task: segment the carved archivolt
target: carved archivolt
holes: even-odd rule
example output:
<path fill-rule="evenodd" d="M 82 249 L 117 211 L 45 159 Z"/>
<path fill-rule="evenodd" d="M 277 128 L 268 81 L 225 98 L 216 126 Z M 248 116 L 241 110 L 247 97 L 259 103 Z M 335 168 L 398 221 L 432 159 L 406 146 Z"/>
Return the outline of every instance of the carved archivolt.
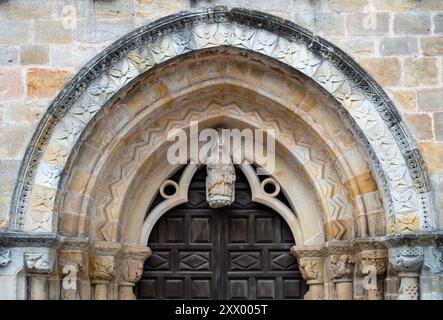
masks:
<path fill-rule="evenodd" d="M 57 191 L 62 173 L 75 145 L 96 114 L 127 85 L 141 74 L 159 64 L 191 51 L 223 46 L 253 51 L 281 62 L 312 79 L 339 102 L 353 120 L 355 132 L 361 133 L 362 140 L 371 154 L 371 158 L 385 184 L 389 208 L 389 214 L 395 218 L 399 215 L 417 215 L 419 230 L 431 230 L 435 225 L 429 203 L 429 185 L 421 156 L 410 138 L 390 100 L 375 82 L 368 76 L 348 57 L 338 49 L 296 25 L 262 14 L 235 9 L 222 8 L 185 14 L 143 27 L 130 34 L 93 61 L 77 75 L 55 100 L 40 124 L 23 163 L 12 206 L 13 216 L 11 220 L 13 229 L 40 232 L 52 232 L 56 223 L 53 199 L 39 196 L 42 190 Z M 38 210 L 29 203 L 35 200 L 43 205 Z"/>

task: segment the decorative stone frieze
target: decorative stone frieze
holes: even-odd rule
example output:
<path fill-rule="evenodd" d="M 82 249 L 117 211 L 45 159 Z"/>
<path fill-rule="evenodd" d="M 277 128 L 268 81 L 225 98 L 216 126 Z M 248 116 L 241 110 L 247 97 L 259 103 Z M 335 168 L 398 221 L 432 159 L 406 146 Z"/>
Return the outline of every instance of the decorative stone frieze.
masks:
<path fill-rule="evenodd" d="M 120 243 L 106 242 L 101 242 L 99 243 L 95 243 L 89 258 L 89 276 L 93 289 L 93 300 L 104 300 L 108 299 L 108 285 L 116 276 L 116 271 L 117 257 L 121 247 Z"/>
<path fill-rule="evenodd" d="M 291 253 L 297 258 L 299 265 L 300 271 L 307 284 L 309 287 L 309 291 L 305 294 L 304 299 L 307 300 L 320 300 L 324 299 L 324 260 L 325 252 L 323 248 L 319 247 L 299 247 L 293 246 L 291 249 Z"/>
<path fill-rule="evenodd" d="M 121 261 L 119 270 L 121 278 L 119 284 L 119 300 L 132 300 L 136 299 L 133 289 L 135 285 L 140 279 L 142 275 L 145 260 L 151 256 L 151 250 L 147 247 L 143 248 L 139 247 L 128 247 L 123 249 L 121 256 Z"/>

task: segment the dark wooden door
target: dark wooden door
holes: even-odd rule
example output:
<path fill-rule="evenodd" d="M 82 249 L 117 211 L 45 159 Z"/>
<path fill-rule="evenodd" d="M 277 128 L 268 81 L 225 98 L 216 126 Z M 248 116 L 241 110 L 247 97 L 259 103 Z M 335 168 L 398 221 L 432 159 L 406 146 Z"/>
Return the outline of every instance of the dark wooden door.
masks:
<path fill-rule="evenodd" d="M 146 261 L 143 275 L 136 288 L 136 294 L 139 299 L 301 299 L 306 291 L 304 282 L 298 270 L 297 261 L 289 252 L 290 247 L 295 243 L 288 226 L 278 214 L 266 207 L 252 202 L 249 187 L 242 173 L 237 170 L 236 200 L 231 206 L 219 209 L 212 209 L 207 205 L 205 193 L 205 170 L 198 170 L 191 184 L 189 194 L 189 202 L 170 211 L 161 218 L 153 229 L 148 244 L 152 250 L 152 256 Z"/>

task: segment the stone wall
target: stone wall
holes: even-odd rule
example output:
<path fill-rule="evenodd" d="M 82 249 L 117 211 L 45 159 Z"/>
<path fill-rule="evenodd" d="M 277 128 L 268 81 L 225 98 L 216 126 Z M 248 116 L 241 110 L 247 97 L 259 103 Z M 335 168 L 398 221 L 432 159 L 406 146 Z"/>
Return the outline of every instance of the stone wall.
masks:
<path fill-rule="evenodd" d="M 137 27 L 173 13 L 205 6 L 222 5 L 260 10 L 290 20 L 315 32 L 341 48 L 353 57 L 373 76 L 393 99 L 423 152 L 437 195 L 440 217 L 443 222 L 443 156 L 443 55 L 443 2 L 439 0 L 389 0 L 281 0 L 257 1 L 247 0 L 219 1 L 179 0 L 175 1 L 153 0 L 9 0 L 0 2 L 0 228 L 7 226 L 10 201 L 21 160 L 31 136 L 40 118 L 51 101 L 68 80 L 91 58 L 114 41 Z"/>

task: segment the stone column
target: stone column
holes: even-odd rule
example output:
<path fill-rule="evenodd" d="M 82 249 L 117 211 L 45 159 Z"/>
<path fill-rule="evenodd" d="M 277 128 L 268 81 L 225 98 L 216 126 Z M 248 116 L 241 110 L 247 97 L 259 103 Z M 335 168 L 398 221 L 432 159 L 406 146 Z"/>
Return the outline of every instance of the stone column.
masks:
<path fill-rule="evenodd" d="M 85 300 L 89 298 L 88 292 L 85 292 L 83 284 L 87 282 L 85 278 L 88 276 L 87 259 L 87 250 L 89 246 L 89 242 L 84 239 L 67 239 L 63 240 L 63 247 L 60 249 L 58 259 L 59 274 L 61 279 L 61 300 L 76 300 L 80 299 Z"/>
<path fill-rule="evenodd" d="M 341 241 L 331 241 L 327 243 L 327 251 L 329 256 L 328 261 L 328 267 L 331 279 L 335 286 L 335 298 L 339 300 L 353 300 L 353 289 L 354 267 L 355 260 L 354 258 L 353 249 L 348 243 L 344 243 Z"/>
<path fill-rule="evenodd" d="M 49 300 L 49 291 L 48 274 L 53 271 L 54 259 L 54 252 L 49 250 L 45 252 L 33 253 L 24 253 L 24 264 L 26 272 L 28 276 L 29 281 L 28 298 L 30 300 Z"/>
<path fill-rule="evenodd" d="M 89 257 L 89 276 L 91 281 L 93 293 L 92 300 L 108 300 L 109 298 L 108 291 L 110 282 L 116 277 L 116 268 L 117 256 L 120 250 L 120 244 L 112 242 L 101 242 L 95 244 L 91 254 Z"/>
<path fill-rule="evenodd" d="M 135 284 L 139 281 L 142 275 L 145 260 L 151 255 L 151 250 L 147 247 L 125 247 L 121 256 L 120 270 L 119 295 L 119 300 L 135 300 L 134 288 Z"/>
<path fill-rule="evenodd" d="M 299 265 L 301 273 L 306 282 L 309 287 L 308 291 L 303 298 L 306 300 L 324 300 L 324 250 L 319 247 L 314 247 L 310 248 L 306 247 L 299 247 L 299 249 L 295 246 L 291 248 L 291 253 L 297 258 Z"/>
<path fill-rule="evenodd" d="M 400 287 L 398 291 L 398 296 L 397 300 L 418 300 L 419 296 L 419 280 L 420 272 L 424 257 L 424 249 L 421 247 L 401 246 L 392 248 L 389 251 L 389 261 L 391 265 L 398 273 L 400 281 Z"/>

